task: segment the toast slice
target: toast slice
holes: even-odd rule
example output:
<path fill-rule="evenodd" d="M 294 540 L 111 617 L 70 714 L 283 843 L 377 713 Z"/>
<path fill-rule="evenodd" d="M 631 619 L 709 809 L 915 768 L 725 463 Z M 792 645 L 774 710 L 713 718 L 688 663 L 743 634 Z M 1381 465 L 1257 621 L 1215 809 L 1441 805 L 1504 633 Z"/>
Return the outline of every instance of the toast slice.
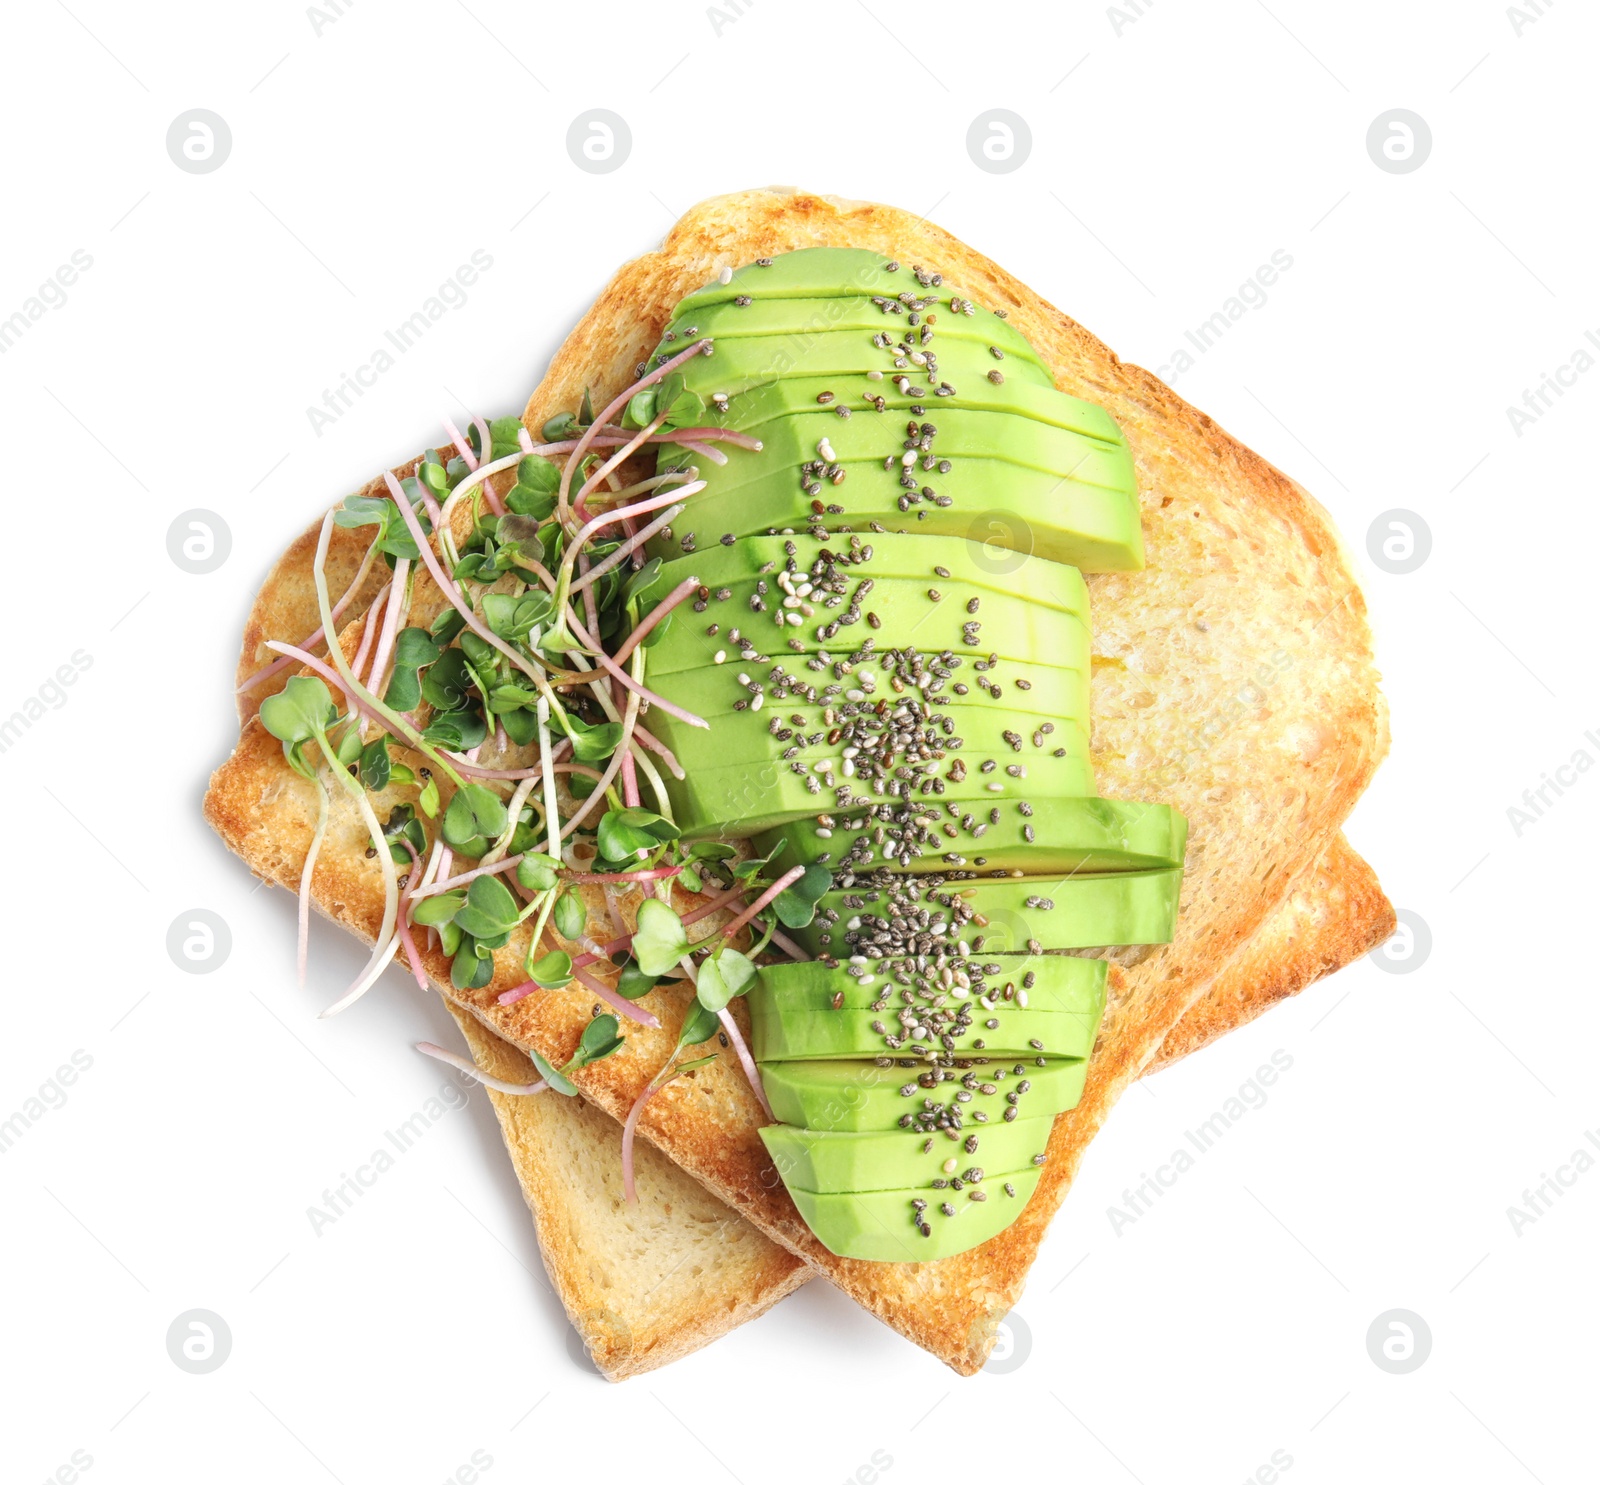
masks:
<path fill-rule="evenodd" d="M 594 1364 L 608 1380 L 618 1381 L 676 1360 L 759 1315 L 814 1276 L 812 1269 L 720 1203 L 675 1164 L 648 1145 L 638 1147 L 638 1208 L 621 1201 L 620 1130 L 615 1120 L 581 1099 L 515 1097 L 488 1090 L 512 1164 L 533 1218 L 546 1270 Z M 1149 1070 L 1155 1070 L 1210 1042 L 1373 947 L 1392 931 L 1393 916 L 1372 872 L 1340 836 L 1325 861 L 1308 874 L 1167 1036 Z M 242 682 L 273 657 L 260 647 L 266 638 L 307 635 L 316 625 L 316 601 L 310 574 L 319 521 L 293 543 L 271 570 L 249 614 L 236 678 Z M 492 1076 L 518 1083 L 536 1076 L 528 1058 L 446 999 L 477 1065 Z M 333 592 L 343 592 L 358 569 L 364 534 L 340 528 L 334 534 L 328 567 Z M 287 670 L 237 695 L 242 723 L 289 679 Z M 375 574 L 353 594 L 348 617 L 360 619 L 381 585 Z"/>
<path fill-rule="evenodd" d="M 509 1095 L 490 1089 L 489 1096 L 536 1228 L 545 1268 L 595 1366 L 613 1382 L 654 1369 L 685 1356 L 763 1312 L 814 1276 L 808 1265 L 762 1235 L 662 1153 L 641 1141 L 635 1152 L 636 1204 L 623 1200 L 620 1127 L 614 1119 L 580 1097 Z M 457 1007 L 451 1006 L 478 1067 L 498 1078 L 524 1083 L 539 1077 L 530 1060 Z"/>
<path fill-rule="evenodd" d="M 972 249 L 904 212 L 798 194 L 751 192 L 702 204 L 676 227 L 662 250 L 623 268 L 562 349 L 526 413 L 530 426 L 577 403 L 586 384 L 604 396 L 622 387 L 652 347 L 678 298 L 725 267 L 806 245 L 860 245 L 937 268 L 953 287 L 1008 314 L 1055 370 L 1059 387 L 1102 403 L 1125 429 L 1138 469 L 1150 569 L 1092 579 L 1096 629 L 1095 761 L 1102 794 L 1169 801 L 1192 821 L 1186 892 L 1174 942 L 1129 965 L 1111 997 L 1083 1103 L 1058 1121 L 1043 1181 L 1020 1220 L 981 1248 L 938 1263 L 870 1264 L 835 1259 L 818 1245 L 775 1180 L 756 1133 L 757 1103 L 735 1069 L 717 1064 L 689 1088 L 674 1084 L 652 1103 L 641 1126 L 648 1137 L 769 1234 L 824 1272 L 880 1317 L 964 1373 L 981 1366 L 1085 1147 L 1115 1100 L 1225 965 L 1328 849 L 1387 746 L 1386 716 L 1377 690 L 1363 603 L 1327 517 L 1299 487 Z M 207 817 L 259 874 L 292 881 L 310 838 L 310 800 L 290 776 L 275 742 L 252 723 L 207 796 Z M 506 1040 L 564 1060 L 587 1017 L 588 996 L 563 991 L 499 1007 L 495 992 L 513 982 L 515 942 L 496 985 L 457 999 Z M 380 895 L 353 810 L 336 809 L 314 886 L 321 910 L 370 939 L 380 918 Z M 585 1071 L 581 1084 L 593 1099 L 618 1116 L 665 1055 L 682 1006 L 656 991 L 663 1032 L 631 1036 L 627 1052 Z"/>

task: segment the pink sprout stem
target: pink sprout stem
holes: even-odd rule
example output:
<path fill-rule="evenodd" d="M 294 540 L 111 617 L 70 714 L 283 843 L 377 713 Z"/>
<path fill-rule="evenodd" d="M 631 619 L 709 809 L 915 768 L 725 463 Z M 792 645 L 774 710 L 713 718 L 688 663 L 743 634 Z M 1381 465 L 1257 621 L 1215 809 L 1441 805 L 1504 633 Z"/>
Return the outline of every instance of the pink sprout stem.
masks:
<path fill-rule="evenodd" d="M 718 1018 L 741 1064 L 751 1088 L 768 1120 L 775 1122 L 775 1116 L 765 1093 L 758 1069 L 735 1020 L 725 1006 L 718 1014 Z"/>
<path fill-rule="evenodd" d="M 332 617 L 336 623 L 352 601 L 371 568 L 378 552 L 378 544 L 375 539 L 368 549 L 356 574 L 332 611 Z M 237 686 L 236 692 L 243 692 L 287 668 L 291 661 L 286 657 L 270 662 Z M 320 624 L 298 647 L 304 650 L 310 650 L 324 639 L 324 629 Z"/>
<path fill-rule="evenodd" d="M 700 583 L 696 576 L 688 576 L 666 595 L 637 626 L 619 648 L 613 658 L 617 664 L 623 664 L 643 640 L 680 604 L 698 590 Z"/>
<path fill-rule="evenodd" d="M 611 419 L 623 410 L 634 395 L 654 384 L 695 355 L 711 353 L 712 340 L 706 339 L 696 342 L 627 388 L 605 408 L 598 419 L 579 438 L 563 471 L 558 493 L 558 506 L 563 518 L 570 505 L 571 482 L 574 471 L 581 465 L 583 454 L 594 441 L 598 427 L 610 425 Z"/>
<path fill-rule="evenodd" d="M 803 874 L 806 868 L 802 865 L 792 868 L 768 887 L 758 899 L 722 929 L 722 937 L 730 937 L 759 913 L 783 891 Z"/>
<path fill-rule="evenodd" d="M 574 979 L 627 1019 L 650 1029 L 659 1029 L 661 1023 L 652 1013 L 631 1002 L 603 983 L 576 967 L 573 971 Z"/>
<path fill-rule="evenodd" d="M 429 1042 L 416 1043 L 416 1049 L 426 1055 L 455 1067 L 472 1077 L 488 1088 L 510 1095 L 531 1095 L 545 1091 L 549 1085 L 543 1079 L 527 1084 L 514 1084 L 483 1073 L 472 1061 Z"/>

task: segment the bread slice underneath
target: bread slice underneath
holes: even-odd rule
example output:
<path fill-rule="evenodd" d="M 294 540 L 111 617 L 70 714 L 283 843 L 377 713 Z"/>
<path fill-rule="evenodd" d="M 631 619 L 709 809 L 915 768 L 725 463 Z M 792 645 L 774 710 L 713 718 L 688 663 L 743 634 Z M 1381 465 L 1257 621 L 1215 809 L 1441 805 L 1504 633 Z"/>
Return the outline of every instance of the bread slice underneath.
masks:
<path fill-rule="evenodd" d="M 1386 715 L 1377 689 L 1363 602 L 1327 515 L 1298 486 L 970 247 L 905 212 L 800 194 L 751 191 L 694 208 L 659 251 L 621 269 L 562 349 L 524 416 L 531 426 L 578 401 L 587 382 L 602 399 L 626 384 L 681 296 L 728 264 L 811 244 L 862 245 L 943 271 L 947 285 L 1002 308 L 1052 366 L 1062 389 L 1097 400 L 1118 418 L 1136 457 L 1150 568 L 1091 580 L 1095 608 L 1094 763 L 1105 795 L 1170 801 L 1192 821 L 1185 893 L 1175 940 L 1117 975 L 1083 1102 L 1058 1121 L 1044 1178 L 1020 1220 L 980 1248 L 936 1263 L 870 1264 L 837 1259 L 821 1248 L 771 1175 L 756 1129 L 759 1110 L 735 1068 L 718 1063 L 688 1089 L 675 1084 L 650 1104 L 642 1132 L 758 1226 L 818 1268 L 879 1317 L 965 1374 L 981 1367 L 1089 1140 L 1119 1095 L 1230 961 L 1327 852 L 1387 745 Z M 276 744 L 252 723 L 206 797 L 207 818 L 257 873 L 287 883 L 297 878 L 315 814 L 309 789 L 289 775 Z M 587 1017 L 589 997 L 562 991 L 499 1007 L 494 996 L 517 976 L 513 944 L 496 985 L 457 1001 L 507 1040 L 564 1062 Z M 370 940 L 381 916 L 381 887 L 353 811 L 336 804 L 314 886 L 318 909 Z M 618 1115 L 665 1056 L 683 1007 L 670 993 L 656 992 L 664 1031 L 630 1036 L 628 1050 L 580 1075 L 586 1093 Z"/>
<path fill-rule="evenodd" d="M 508 1152 L 532 1216 L 547 1272 L 591 1358 L 604 1376 L 616 1382 L 683 1357 L 761 1314 L 816 1275 L 810 1267 L 721 1203 L 678 1166 L 643 1140 L 636 1145 L 637 1207 L 629 1208 L 621 1196 L 620 1124 L 585 1100 L 547 1094 L 523 1098 L 488 1090 Z M 1307 876 L 1171 1032 L 1146 1072 L 1157 1070 L 1211 1042 L 1376 946 L 1393 931 L 1394 917 L 1371 869 L 1340 836 L 1327 860 Z M 490 1075 L 513 1082 L 537 1076 L 526 1056 L 447 1000 L 477 1065 Z"/>
<path fill-rule="evenodd" d="M 677 1360 L 759 1315 L 814 1276 L 810 1266 L 759 1232 L 646 1141 L 637 1145 L 637 1204 L 630 1208 L 621 1197 L 620 1125 L 590 1102 L 551 1095 L 519 1097 L 487 1091 L 532 1218 L 546 1270 L 579 1337 L 602 1375 L 616 1382 Z M 1326 859 L 1303 880 L 1165 1039 L 1150 1067 L 1153 1071 L 1220 1037 L 1373 946 L 1392 932 L 1393 918 L 1372 871 L 1340 836 Z M 319 521 L 298 537 L 275 563 L 256 598 L 246 624 L 236 684 L 273 657 L 261 647 L 265 639 L 306 636 L 318 623 L 311 569 Z M 493 1077 L 521 1083 L 537 1076 L 528 1057 L 446 999 L 477 1065 Z M 331 591 L 342 594 L 358 569 L 366 533 L 336 528 L 328 564 Z M 237 695 L 242 723 L 254 716 L 263 698 L 282 689 L 290 670 Z M 345 618 L 360 619 L 381 586 L 386 569 L 379 566 L 354 594 Z M 413 471 L 413 460 L 395 471 L 401 479 Z M 377 480 L 358 493 L 376 493 Z"/>

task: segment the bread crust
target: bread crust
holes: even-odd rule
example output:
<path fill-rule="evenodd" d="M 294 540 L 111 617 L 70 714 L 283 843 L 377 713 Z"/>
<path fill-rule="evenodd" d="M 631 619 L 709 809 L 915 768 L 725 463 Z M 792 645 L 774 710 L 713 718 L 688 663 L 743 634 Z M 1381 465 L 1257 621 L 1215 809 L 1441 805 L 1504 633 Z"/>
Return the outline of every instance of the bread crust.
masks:
<path fill-rule="evenodd" d="M 980 1368 L 1088 1142 L 1125 1086 L 1142 1071 L 1190 1008 L 1213 990 L 1235 951 L 1256 933 L 1328 849 L 1387 746 L 1387 722 L 1374 671 L 1364 605 L 1327 516 L 1298 487 L 1141 369 L 1122 362 L 1087 332 L 974 250 L 902 211 L 799 194 L 744 192 L 691 210 L 659 251 L 622 268 L 558 354 L 524 418 L 535 429 L 592 385 L 601 400 L 627 384 L 681 295 L 727 265 L 812 244 L 865 246 L 940 270 L 950 287 L 1001 308 L 1055 369 L 1062 389 L 1103 403 L 1124 428 L 1138 472 L 1150 569 L 1091 579 L 1096 635 L 1094 754 L 1103 794 L 1173 802 L 1192 821 L 1184 897 L 1174 943 L 1116 971 L 1083 1102 L 1057 1121 L 1044 1178 L 1020 1219 L 983 1246 L 939 1263 L 868 1264 L 827 1255 L 799 1218 L 759 1145 L 755 1099 L 725 1058 L 695 1081 L 670 1085 L 648 1108 L 641 1131 L 720 1196 L 894 1327 L 965 1373 Z M 286 771 L 277 744 L 252 722 L 207 795 L 207 818 L 260 875 L 294 881 L 311 831 L 312 787 Z M 499 1007 L 494 995 L 518 977 L 509 951 L 492 987 L 454 999 L 506 1040 L 564 1060 L 588 1016 L 588 996 L 561 991 Z M 369 940 L 377 929 L 381 900 L 354 812 L 336 808 L 314 885 L 319 908 Z M 630 1035 L 627 1051 L 583 1073 L 584 1092 L 618 1118 L 666 1054 L 684 1007 L 682 992 L 655 992 L 664 1031 Z"/>

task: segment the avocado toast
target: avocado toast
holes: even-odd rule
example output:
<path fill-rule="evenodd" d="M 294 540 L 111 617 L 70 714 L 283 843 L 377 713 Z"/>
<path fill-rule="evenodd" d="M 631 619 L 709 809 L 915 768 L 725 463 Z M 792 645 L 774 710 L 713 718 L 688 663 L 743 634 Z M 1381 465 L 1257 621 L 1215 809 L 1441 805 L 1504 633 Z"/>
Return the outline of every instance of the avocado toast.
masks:
<path fill-rule="evenodd" d="M 725 266 L 803 246 L 841 242 L 938 266 L 965 293 L 1006 308 L 1062 386 L 1108 408 L 1127 437 L 1138 478 L 1149 569 L 1091 579 L 1095 629 L 1094 770 L 1103 795 L 1172 804 L 1190 819 L 1189 872 L 1173 947 L 1147 955 L 1113 984 L 1082 1104 L 1057 1122 L 1039 1190 L 1018 1222 L 969 1254 L 911 1268 L 829 1258 L 782 1195 L 765 1184 L 754 1093 L 725 1062 L 703 1071 L 687 1097 L 680 1081 L 645 1109 L 640 1125 L 651 1139 L 878 1313 L 964 1371 L 981 1364 L 993 1326 L 1018 1290 L 1041 1231 L 1093 1127 L 1212 978 L 1334 844 L 1338 827 L 1381 754 L 1385 734 L 1360 603 L 1324 518 L 1301 493 L 1142 373 L 1123 366 L 1093 340 L 961 244 L 897 212 L 757 193 L 706 205 L 684 221 L 664 251 L 624 270 L 560 355 L 529 411 L 530 428 L 578 405 L 589 382 L 604 394 L 626 386 L 682 296 Z M 284 794 L 264 804 L 262 786 L 286 775 L 280 748 L 257 730 L 218 776 L 207 809 L 223 835 L 263 873 L 294 881 L 315 828 L 307 801 Z M 314 882 L 319 905 L 364 934 L 380 934 L 387 912 L 351 810 L 339 800 Z M 508 1039 L 565 1060 L 588 1022 L 588 995 L 530 995 L 503 1007 L 489 985 L 456 996 Z M 620 1116 L 671 1051 L 672 1031 L 658 1034 L 630 1035 L 628 1050 L 577 1074 L 587 1092 Z"/>
<path fill-rule="evenodd" d="M 598 1369 L 614 1381 L 665 1365 L 760 1314 L 813 1275 L 808 1266 L 717 1202 L 681 1168 L 652 1151 L 639 1151 L 638 1213 L 623 1200 L 619 1124 L 586 1101 L 511 1095 L 486 1089 L 535 1225 L 547 1273 Z M 1147 1073 L 1197 1049 L 1367 950 L 1390 932 L 1394 919 L 1369 869 L 1341 838 L 1247 943 L 1239 949 L 1164 1041 Z M 272 657 L 262 639 L 315 628 L 317 606 L 310 575 L 317 534 L 315 525 L 289 546 L 267 577 L 247 620 L 235 682 L 244 684 Z M 520 1084 L 536 1076 L 530 1060 L 467 1012 L 447 1001 L 478 1067 L 495 1078 Z M 335 536 L 327 567 L 335 589 L 344 591 L 357 573 L 365 544 L 353 528 L 342 528 Z M 237 691 L 241 726 L 253 719 L 263 697 L 281 691 L 289 671 Z M 362 617 L 382 584 L 369 570 L 346 613 Z M 393 471 L 400 479 L 414 475 L 416 460 Z M 999 855 L 991 831 L 985 845 L 991 861 Z"/>

